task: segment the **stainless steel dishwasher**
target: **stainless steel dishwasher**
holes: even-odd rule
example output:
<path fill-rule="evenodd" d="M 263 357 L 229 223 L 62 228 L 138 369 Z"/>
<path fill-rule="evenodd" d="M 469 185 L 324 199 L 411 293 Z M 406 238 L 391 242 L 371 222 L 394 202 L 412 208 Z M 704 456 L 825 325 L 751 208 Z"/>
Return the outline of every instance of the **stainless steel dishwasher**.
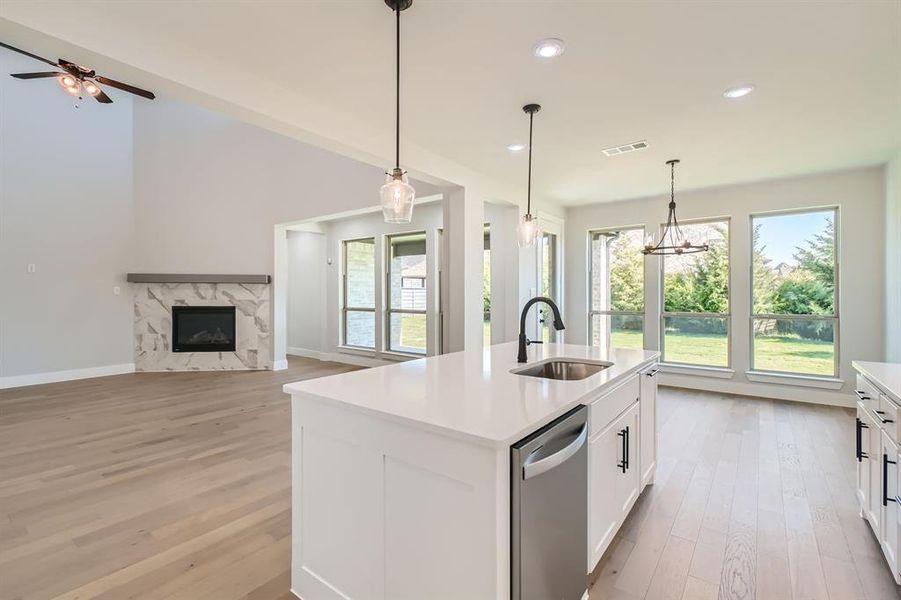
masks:
<path fill-rule="evenodd" d="M 587 590 L 587 407 L 581 405 L 511 446 L 511 599 L 516 600 L 581 600 Z"/>

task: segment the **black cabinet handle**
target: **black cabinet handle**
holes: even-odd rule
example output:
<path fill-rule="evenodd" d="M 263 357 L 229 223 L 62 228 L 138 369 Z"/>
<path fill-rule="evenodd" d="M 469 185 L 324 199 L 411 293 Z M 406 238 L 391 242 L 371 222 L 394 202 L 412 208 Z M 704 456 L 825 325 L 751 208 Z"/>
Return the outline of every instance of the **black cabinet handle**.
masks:
<path fill-rule="evenodd" d="M 646 376 L 651 377 L 655 376 L 658 372 L 660 370 L 656 368 L 646 373 Z"/>
<path fill-rule="evenodd" d="M 857 395 L 860 400 L 868 400 L 872 399 L 870 397 L 866 395 L 866 393 L 860 390 L 855 390 L 855 394 Z"/>
<path fill-rule="evenodd" d="M 877 417 L 881 422 L 883 424 L 890 423 L 895 422 L 891 419 L 885 419 L 882 415 L 886 414 L 884 413 L 886 412 L 880 410 L 875 410 L 874 412 L 876 413 Z"/>
<path fill-rule="evenodd" d="M 625 432 L 626 436 L 625 437 L 626 442 L 625 446 L 626 450 L 625 459 L 626 465 L 626 469 L 630 469 L 630 427 L 626 425 Z"/>
<path fill-rule="evenodd" d="M 857 418 L 857 454 L 858 462 L 862 462 L 862 459 L 869 458 L 867 454 L 863 449 L 862 438 L 862 429 L 869 429 L 869 426 L 861 420 L 862 419 Z"/>
<path fill-rule="evenodd" d="M 856 417 L 856 458 L 858 462 L 862 462 L 862 431 L 861 427 L 862 423 L 860 419 Z"/>
<path fill-rule="evenodd" d="M 617 435 L 622 438 L 622 456 L 623 458 L 621 462 L 617 463 L 617 467 L 621 469 L 622 473 L 625 473 L 628 467 L 628 460 L 627 456 L 628 452 L 628 428 L 620 430 Z"/>
<path fill-rule="evenodd" d="M 889 460 L 887 454 L 883 453 L 882 476 L 882 502 L 883 506 L 887 506 L 887 501 L 896 502 L 896 498 L 888 498 L 887 493 L 888 465 L 891 464 L 897 464 L 896 461 Z"/>

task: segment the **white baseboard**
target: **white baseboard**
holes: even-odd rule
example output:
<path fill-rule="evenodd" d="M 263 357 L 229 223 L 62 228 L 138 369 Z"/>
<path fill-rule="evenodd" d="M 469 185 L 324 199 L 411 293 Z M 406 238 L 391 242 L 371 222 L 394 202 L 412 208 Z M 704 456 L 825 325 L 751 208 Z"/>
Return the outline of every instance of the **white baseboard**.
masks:
<path fill-rule="evenodd" d="M 277 360 L 273 361 L 272 370 L 277 371 L 286 370 L 288 367 L 287 358 L 282 360 Z"/>
<path fill-rule="evenodd" d="M 317 350 L 313 350 L 299 347 L 288 347 L 286 353 L 289 355 L 316 359 L 321 360 L 326 360 L 322 357 L 327 354 Z"/>
<path fill-rule="evenodd" d="M 765 398 L 844 407 L 855 407 L 855 398 L 850 394 L 836 390 L 765 383 L 756 383 L 703 377 L 672 373 L 661 372 L 658 377 L 660 385 L 681 388 Z"/>
<path fill-rule="evenodd" d="M 316 359 L 321 361 L 330 362 L 335 362 L 357 366 L 370 367 L 374 367 L 394 364 L 398 361 L 387 360 L 368 357 L 350 353 L 335 352 L 331 353 L 297 347 L 288 347 L 286 353 L 289 355 Z"/>
<path fill-rule="evenodd" d="M 34 385 L 91 378 L 131 373 L 135 373 L 135 363 L 126 363 L 125 364 L 111 365 L 69 370 L 0 377 L 0 389 L 6 389 Z"/>

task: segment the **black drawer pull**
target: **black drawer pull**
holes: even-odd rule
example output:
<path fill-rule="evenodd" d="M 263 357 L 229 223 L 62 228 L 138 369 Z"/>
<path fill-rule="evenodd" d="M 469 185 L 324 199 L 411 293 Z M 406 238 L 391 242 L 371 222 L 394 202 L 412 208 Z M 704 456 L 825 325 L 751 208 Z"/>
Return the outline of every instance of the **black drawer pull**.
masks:
<path fill-rule="evenodd" d="M 891 419 L 886 419 L 881 416 L 885 414 L 885 412 L 880 410 L 876 410 L 874 411 L 877 415 L 877 416 L 882 424 L 891 423 L 895 422 Z"/>
<path fill-rule="evenodd" d="M 897 464 L 896 461 L 889 460 L 887 454 L 883 453 L 882 478 L 883 488 L 882 495 L 882 503 L 885 507 L 889 501 L 893 502 L 897 502 L 896 498 L 888 498 L 887 493 L 888 465 L 891 464 Z"/>
<path fill-rule="evenodd" d="M 862 429 L 861 427 L 862 423 L 860 419 L 856 417 L 856 458 L 858 462 L 862 462 Z"/>
<path fill-rule="evenodd" d="M 622 429 L 616 435 L 622 438 L 622 461 L 617 463 L 617 467 L 621 469 L 622 473 L 625 473 L 628 467 L 627 456 L 628 448 L 628 444 L 627 429 Z"/>

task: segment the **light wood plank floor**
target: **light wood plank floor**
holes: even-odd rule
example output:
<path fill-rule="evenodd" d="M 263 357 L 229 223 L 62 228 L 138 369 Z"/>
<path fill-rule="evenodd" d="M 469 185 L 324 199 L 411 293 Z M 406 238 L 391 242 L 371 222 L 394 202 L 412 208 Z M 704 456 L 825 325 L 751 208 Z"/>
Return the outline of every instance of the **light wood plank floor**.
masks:
<path fill-rule="evenodd" d="M 292 358 L 287 372 L 261 372 L 136 374 L 0 391 L 0 599 L 69 599 L 289 600 L 290 530 L 290 431 L 288 398 L 279 389 L 284 382 L 342 372 L 350 367 Z M 858 516 L 853 492 L 853 414 L 847 410 L 661 389 L 659 404 L 660 465 L 656 485 L 647 490 L 605 556 L 590 599 L 686 598 L 863 599 L 899 598 L 873 537 Z"/>
<path fill-rule="evenodd" d="M 683 599 L 842 600 L 888 600 L 900 597 L 876 540 L 859 514 L 855 496 L 854 413 L 847 409 L 661 388 L 658 406 L 659 463 L 656 484 L 645 491 L 600 563 L 590 595 L 591 600 Z"/>
<path fill-rule="evenodd" d="M 292 358 L 286 371 L 134 374 L 0 391 L 0 596 L 1 600 L 54 598 L 70 600 L 142 598 L 284 600 L 294 597 L 289 592 L 290 538 L 290 404 L 280 386 L 288 382 L 352 370 L 349 366 Z"/>

